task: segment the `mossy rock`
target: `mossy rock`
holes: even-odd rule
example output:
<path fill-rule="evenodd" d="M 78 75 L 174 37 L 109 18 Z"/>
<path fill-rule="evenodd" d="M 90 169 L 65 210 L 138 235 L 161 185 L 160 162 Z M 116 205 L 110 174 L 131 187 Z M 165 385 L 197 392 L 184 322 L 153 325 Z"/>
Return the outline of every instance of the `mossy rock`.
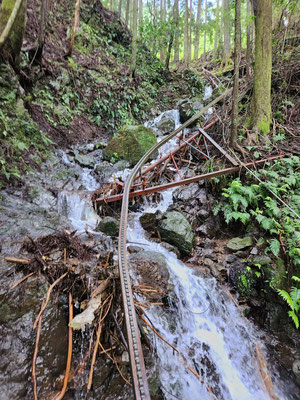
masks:
<path fill-rule="evenodd" d="M 179 249 L 180 253 L 184 255 L 188 255 L 191 251 L 193 247 L 194 237 L 192 227 L 189 223 L 185 216 L 175 210 L 170 212 L 166 212 L 161 220 L 159 221 L 158 228 L 159 231 L 163 240 L 175 246 Z"/>
<path fill-rule="evenodd" d="M 104 159 L 109 160 L 109 162 L 112 158 L 117 159 L 127 160 L 133 167 L 147 151 L 157 143 L 156 136 L 153 130 L 140 125 L 141 126 L 130 126 L 122 127 L 114 136 L 109 142 L 106 148 L 104 149 L 103 154 Z"/>
<path fill-rule="evenodd" d="M 96 229 L 97 231 L 102 232 L 109 236 L 118 236 L 119 230 L 119 220 L 118 222 L 115 218 L 107 216 L 108 217 L 105 217 L 101 220 Z"/>

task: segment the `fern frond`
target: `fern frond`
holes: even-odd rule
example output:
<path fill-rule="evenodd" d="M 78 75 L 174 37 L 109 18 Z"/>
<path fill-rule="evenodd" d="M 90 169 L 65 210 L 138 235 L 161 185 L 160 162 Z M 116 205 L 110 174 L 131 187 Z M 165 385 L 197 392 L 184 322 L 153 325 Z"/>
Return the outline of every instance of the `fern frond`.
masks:
<path fill-rule="evenodd" d="M 280 250 L 280 242 L 276 239 L 274 238 L 269 241 L 269 246 L 271 251 L 275 257 L 278 257 Z"/>
<path fill-rule="evenodd" d="M 287 291 L 278 289 L 278 293 L 286 302 L 290 307 L 293 311 L 293 301 L 291 297 Z"/>
<path fill-rule="evenodd" d="M 290 311 L 288 313 L 291 318 L 292 318 L 295 325 L 298 330 L 299 327 L 299 320 L 295 313 L 296 312 Z"/>

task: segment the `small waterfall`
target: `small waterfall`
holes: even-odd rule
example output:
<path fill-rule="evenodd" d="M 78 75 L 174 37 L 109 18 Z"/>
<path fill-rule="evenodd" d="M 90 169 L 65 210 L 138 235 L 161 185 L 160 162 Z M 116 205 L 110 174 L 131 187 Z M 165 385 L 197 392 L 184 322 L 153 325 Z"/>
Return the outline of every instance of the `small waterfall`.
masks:
<path fill-rule="evenodd" d="M 250 322 L 243 318 L 228 294 L 223 291 L 214 278 L 203 278 L 197 270 L 186 266 L 178 259 L 174 253 L 168 251 L 160 244 L 147 240 L 138 219 L 141 214 L 137 214 L 128 229 L 128 240 L 134 242 L 142 242 L 147 244 L 147 250 L 159 252 L 165 256 L 170 276 L 170 284 L 174 289 L 170 293 L 170 306 L 168 310 L 152 305 L 147 314 L 154 326 L 165 339 L 179 350 L 180 355 L 176 354 L 169 346 L 158 338 L 150 331 L 152 346 L 156 349 L 158 374 L 163 392 L 166 400 L 172 400 L 176 398 L 182 400 L 200 399 L 209 400 L 215 398 L 207 389 L 187 368 L 187 365 L 197 372 L 219 400 L 268 400 L 260 373 L 255 348 L 258 337 Z M 172 202 L 172 189 L 163 193 L 162 202 L 157 208 L 164 212 Z M 151 206 L 144 212 L 154 212 L 155 208 Z M 285 396 L 278 397 L 283 400 Z"/>
<path fill-rule="evenodd" d="M 65 190 L 61 191 L 58 196 L 58 210 L 61 214 L 69 219 L 75 229 L 80 233 L 84 232 L 87 229 L 93 232 L 100 220 L 100 218 L 94 210 L 91 204 L 90 197 L 90 192 L 98 188 L 98 184 L 94 177 L 91 174 L 91 170 L 87 168 L 81 168 L 81 183 L 84 190 L 79 192 Z M 60 154 L 64 163 L 71 166 L 75 166 L 75 162 L 70 162 L 65 152 L 61 151 Z"/>

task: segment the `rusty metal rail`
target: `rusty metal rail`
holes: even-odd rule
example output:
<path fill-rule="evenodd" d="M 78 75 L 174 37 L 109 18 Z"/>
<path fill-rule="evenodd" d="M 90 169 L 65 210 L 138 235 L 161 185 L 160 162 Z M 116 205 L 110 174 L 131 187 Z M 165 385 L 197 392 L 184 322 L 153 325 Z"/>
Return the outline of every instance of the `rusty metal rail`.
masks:
<path fill-rule="evenodd" d="M 129 193 L 129 198 L 151 194 L 163 191 L 174 187 L 181 186 L 202 180 L 209 179 L 219 176 L 236 172 L 242 170 L 244 166 L 248 168 L 257 167 L 265 163 L 265 162 L 274 160 L 287 156 L 284 154 L 274 156 L 264 159 L 253 162 L 246 163 L 242 166 L 238 166 L 227 168 L 221 170 L 199 175 L 193 177 L 180 180 L 168 183 L 147 188 L 140 190 L 133 191 Z M 123 194 L 109 196 L 105 201 L 108 203 L 124 199 L 123 198 Z"/>
<path fill-rule="evenodd" d="M 173 132 L 167 136 L 159 143 L 151 148 L 139 161 L 133 169 L 130 175 L 126 181 L 124 189 L 120 221 L 120 226 L 118 248 L 119 266 L 123 303 L 126 323 L 127 337 L 133 383 L 134 396 L 136 400 L 150 400 L 150 396 L 147 379 L 139 331 L 136 316 L 127 259 L 127 250 L 126 246 L 127 236 L 126 237 L 127 229 L 128 207 L 131 187 L 135 177 L 146 162 L 156 150 L 196 120 L 211 107 L 230 93 L 233 89 L 228 89 L 221 95 Z"/>

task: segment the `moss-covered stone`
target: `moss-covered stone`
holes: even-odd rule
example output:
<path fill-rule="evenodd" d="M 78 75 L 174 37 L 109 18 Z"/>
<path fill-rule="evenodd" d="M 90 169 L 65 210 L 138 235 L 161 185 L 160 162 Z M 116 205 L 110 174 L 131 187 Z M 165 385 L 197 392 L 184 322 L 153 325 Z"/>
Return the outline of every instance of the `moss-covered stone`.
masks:
<path fill-rule="evenodd" d="M 243 250 L 244 249 L 248 247 L 252 246 L 252 239 L 251 237 L 247 237 L 241 238 L 237 237 L 230 240 L 227 245 L 227 248 L 233 251 Z"/>
<path fill-rule="evenodd" d="M 97 231 L 99 231 L 105 233 L 106 235 L 113 236 L 117 236 L 119 232 L 119 221 L 109 216 L 102 219 L 97 227 Z"/>
<path fill-rule="evenodd" d="M 193 246 L 194 239 L 194 235 L 192 231 L 192 227 L 189 223 L 187 219 L 180 213 L 176 211 L 172 211 L 164 213 L 163 219 L 159 221 L 158 228 L 160 233 L 163 240 L 175 246 L 179 249 L 180 253 L 184 255 L 188 255 L 191 251 Z"/>
<path fill-rule="evenodd" d="M 152 147 L 157 143 L 156 136 L 154 132 L 149 128 L 139 125 L 141 126 L 127 126 L 120 129 L 110 141 L 105 150 L 104 148 L 103 155 L 104 159 L 109 160 L 113 158 L 116 160 L 118 159 L 127 160 L 131 166 L 135 165 L 144 154 Z"/>

